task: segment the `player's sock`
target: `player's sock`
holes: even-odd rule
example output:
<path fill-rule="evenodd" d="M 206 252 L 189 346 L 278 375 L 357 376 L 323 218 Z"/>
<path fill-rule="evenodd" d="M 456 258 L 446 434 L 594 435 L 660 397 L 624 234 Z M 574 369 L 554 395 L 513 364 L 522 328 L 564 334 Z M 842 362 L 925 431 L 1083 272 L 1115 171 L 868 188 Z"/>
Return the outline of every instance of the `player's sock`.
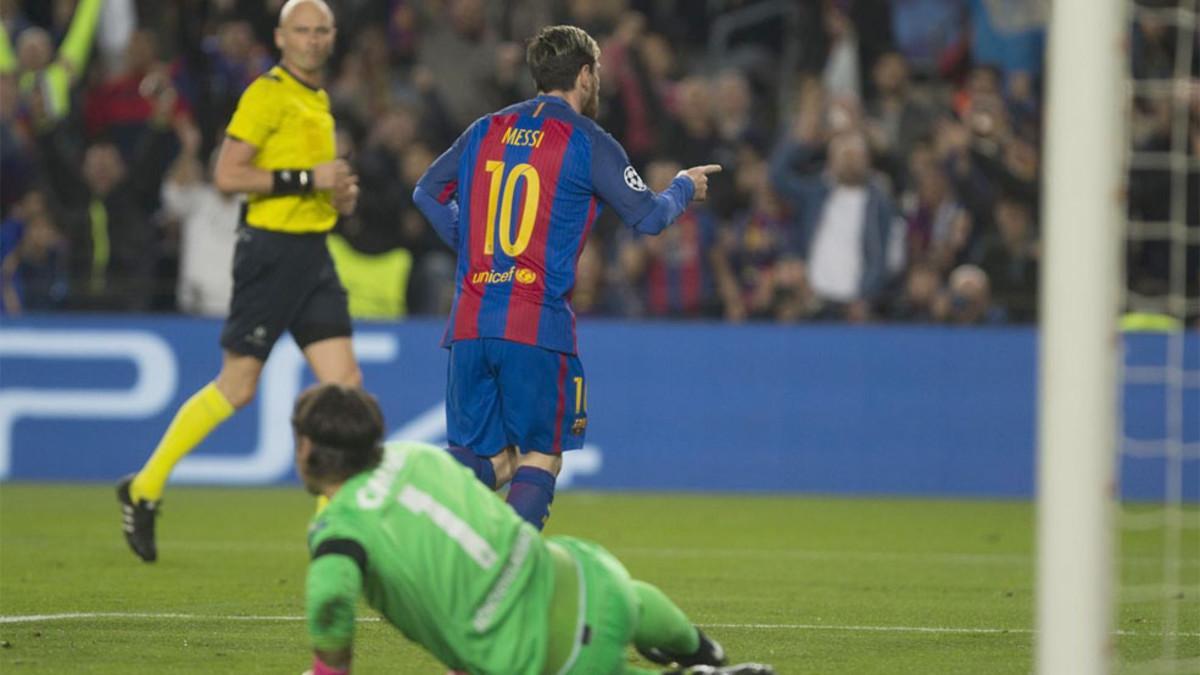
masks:
<path fill-rule="evenodd" d="M 472 450 L 459 446 L 450 446 L 447 451 L 462 464 L 473 471 L 478 479 L 492 490 L 496 489 L 496 479 L 494 467 L 490 457 L 482 457 L 475 454 Z"/>
<path fill-rule="evenodd" d="M 214 383 L 210 383 L 196 393 L 181 406 L 152 455 L 130 485 L 130 497 L 135 503 L 141 500 L 156 501 L 160 499 L 168 478 L 175 465 L 217 426 L 233 414 L 234 408 Z"/>
<path fill-rule="evenodd" d="M 540 530 L 544 527 L 554 495 L 556 478 L 552 473 L 540 468 L 529 466 L 521 466 L 515 473 L 511 481 L 507 501 L 521 517 L 532 524 Z"/>
<path fill-rule="evenodd" d="M 690 655 L 696 653 L 700 646 L 699 632 L 683 612 L 661 591 L 653 585 L 637 580 L 633 580 L 634 589 L 640 604 L 639 618 L 634 637 L 634 642 L 639 651 L 659 650 L 672 655 Z"/>

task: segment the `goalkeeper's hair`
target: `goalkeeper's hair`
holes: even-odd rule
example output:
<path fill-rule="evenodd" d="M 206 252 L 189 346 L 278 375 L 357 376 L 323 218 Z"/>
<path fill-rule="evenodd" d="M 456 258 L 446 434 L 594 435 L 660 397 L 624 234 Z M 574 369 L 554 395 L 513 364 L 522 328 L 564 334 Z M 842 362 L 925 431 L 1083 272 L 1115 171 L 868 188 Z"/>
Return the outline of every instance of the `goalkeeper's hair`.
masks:
<path fill-rule="evenodd" d="M 326 482 L 341 482 L 358 473 L 377 467 L 383 456 L 382 438 L 384 430 L 383 417 L 376 399 L 361 388 L 328 383 L 315 385 L 303 392 L 296 401 L 291 419 L 294 434 L 310 439 L 312 446 L 305 469 L 310 476 Z"/>
<path fill-rule="evenodd" d="M 568 25 L 546 26 L 527 43 L 526 57 L 532 76 L 539 91 L 543 92 L 572 90 L 580 70 L 585 64 L 595 69 L 599 54 L 599 45 L 584 29 Z"/>

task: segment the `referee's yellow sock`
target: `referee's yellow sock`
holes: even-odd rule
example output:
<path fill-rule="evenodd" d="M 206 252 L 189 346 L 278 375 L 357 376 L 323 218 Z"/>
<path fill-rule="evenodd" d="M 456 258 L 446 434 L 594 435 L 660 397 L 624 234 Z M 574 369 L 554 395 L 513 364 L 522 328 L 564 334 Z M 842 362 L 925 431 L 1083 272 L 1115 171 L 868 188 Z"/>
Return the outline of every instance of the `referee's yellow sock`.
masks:
<path fill-rule="evenodd" d="M 136 502 L 141 499 L 156 501 L 160 499 L 170 474 L 176 464 L 197 445 L 216 427 L 232 415 L 235 409 L 213 382 L 197 392 L 181 406 L 152 455 L 130 485 L 130 496 Z"/>

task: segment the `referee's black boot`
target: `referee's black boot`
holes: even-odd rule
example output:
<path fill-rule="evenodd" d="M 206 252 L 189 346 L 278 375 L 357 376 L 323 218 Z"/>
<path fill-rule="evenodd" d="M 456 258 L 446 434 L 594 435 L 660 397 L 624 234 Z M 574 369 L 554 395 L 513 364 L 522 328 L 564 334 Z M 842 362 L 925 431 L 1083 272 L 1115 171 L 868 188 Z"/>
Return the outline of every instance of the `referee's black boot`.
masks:
<path fill-rule="evenodd" d="M 138 500 L 135 504 L 130 494 L 130 486 L 134 477 L 134 473 L 121 479 L 117 485 L 117 495 L 122 511 L 122 527 L 126 541 L 135 554 L 145 562 L 154 562 L 157 557 L 155 534 L 155 521 L 158 514 L 159 501 Z"/>
<path fill-rule="evenodd" d="M 699 646 L 695 652 L 689 655 L 671 654 L 659 648 L 638 649 L 639 653 L 648 660 L 661 665 L 669 665 L 673 664 L 684 667 L 693 666 L 722 666 L 727 662 L 723 648 L 699 629 L 695 628 L 699 637 Z"/>

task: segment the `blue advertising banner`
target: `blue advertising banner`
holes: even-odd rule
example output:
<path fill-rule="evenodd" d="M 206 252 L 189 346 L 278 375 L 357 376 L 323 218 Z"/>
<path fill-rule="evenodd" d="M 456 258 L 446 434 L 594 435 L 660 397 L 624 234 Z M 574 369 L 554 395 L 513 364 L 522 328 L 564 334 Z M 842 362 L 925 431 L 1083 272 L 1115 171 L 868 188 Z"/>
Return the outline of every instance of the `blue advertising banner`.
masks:
<path fill-rule="evenodd" d="M 1036 333 L 1030 328 L 982 329 L 886 326 L 792 326 L 592 321 L 581 325 L 579 342 L 587 381 L 589 420 L 587 448 L 568 454 L 561 484 L 593 489 L 757 491 L 1025 498 L 1033 494 L 1036 393 Z M 112 480 L 141 466 L 179 405 L 218 372 L 220 322 L 187 317 L 47 317 L 6 321 L 0 332 L 0 480 Z M 1200 499 L 1200 338 L 1187 337 L 1182 418 L 1173 420 L 1162 411 L 1172 395 L 1160 368 L 1168 355 L 1166 336 L 1131 336 L 1126 342 L 1133 383 L 1124 388 L 1124 428 L 1134 442 L 1121 467 L 1123 488 L 1130 498 L 1160 498 L 1168 477 L 1165 439 L 1174 427 L 1184 434 L 1181 482 L 1188 500 Z M 295 395 L 313 379 L 295 345 L 285 336 L 267 363 L 255 402 L 221 427 L 178 467 L 173 481 L 203 484 L 270 484 L 294 480 L 289 414 Z M 443 443 L 446 352 L 437 346 L 444 328 L 439 320 L 358 324 L 355 345 L 367 386 L 382 403 L 392 437 Z"/>

